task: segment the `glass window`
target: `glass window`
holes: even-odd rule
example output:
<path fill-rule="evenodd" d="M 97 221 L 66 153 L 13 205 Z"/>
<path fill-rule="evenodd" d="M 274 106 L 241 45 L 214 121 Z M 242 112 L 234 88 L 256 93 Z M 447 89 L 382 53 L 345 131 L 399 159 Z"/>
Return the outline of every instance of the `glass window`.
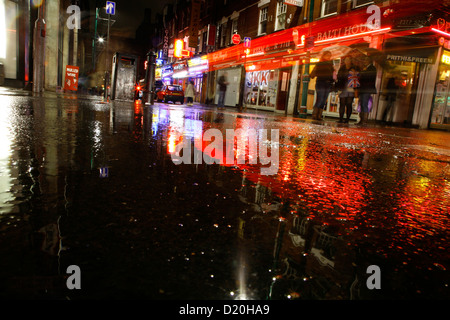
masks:
<path fill-rule="evenodd" d="M 322 3 L 321 12 L 321 16 L 325 16 L 337 13 L 337 0 L 323 0 Z"/>
<path fill-rule="evenodd" d="M 258 71 L 250 72 L 246 73 L 246 78 L 244 94 L 244 100 L 246 104 L 251 105 L 269 107 L 275 107 L 278 81 L 278 70 L 265 70 L 263 71 Z"/>
<path fill-rule="evenodd" d="M 231 24 L 231 28 L 230 43 L 233 41 L 231 39 L 233 35 L 238 33 L 238 19 L 233 19 Z"/>
<path fill-rule="evenodd" d="M 268 7 L 265 7 L 260 10 L 260 17 L 258 34 L 265 34 L 266 32 L 267 25 L 267 21 Z"/>
<path fill-rule="evenodd" d="M 353 7 L 357 7 L 365 5 L 371 3 L 373 3 L 373 0 L 353 0 Z"/>
<path fill-rule="evenodd" d="M 276 19 L 275 30 L 285 29 L 286 17 L 287 5 L 282 2 L 283 1 L 278 1 L 277 6 L 277 14 Z"/>
<path fill-rule="evenodd" d="M 219 47 L 223 47 L 225 46 L 226 36 L 226 23 L 224 23 L 220 25 L 218 29 L 218 43 Z"/>

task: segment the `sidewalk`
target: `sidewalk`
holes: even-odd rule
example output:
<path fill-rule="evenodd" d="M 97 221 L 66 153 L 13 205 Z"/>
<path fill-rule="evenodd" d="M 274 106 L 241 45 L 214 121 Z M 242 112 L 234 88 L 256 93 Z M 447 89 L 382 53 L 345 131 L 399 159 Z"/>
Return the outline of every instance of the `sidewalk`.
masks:
<path fill-rule="evenodd" d="M 311 119 L 311 115 L 307 113 L 306 118 L 301 118 L 300 116 L 288 115 L 276 112 L 249 108 L 244 109 L 241 111 L 236 107 L 226 106 L 223 110 L 219 110 L 216 104 L 206 104 L 195 102 L 193 106 L 179 105 L 177 104 L 176 106 L 188 108 L 201 108 L 205 110 L 221 111 L 229 113 L 234 113 L 243 115 L 261 117 L 275 119 L 284 119 L 288 121 L 305 122 L 328 126 L 340 127 L 369 128 L 377 127 L 382 128 L 402 128 L 422 130 L 444 131 L 449 132 L 450 130 L 445 128 L 439 129 L 434 128 L 420 129 L 416 126 L 400 123 L 383 123 L 378 120 L 369 120 L 367 124 L 363 126 L 357 126 L 355 120 L 351 120 L 348 124 L 340 124 L 337 117 L 325 116 L 322 121 Z M 46 91 L 41 94 L 36 94 L 28 90 L 17 88 L 0 86 L 0 95 L 17 96 L 42 97 L 58 97 L 70 99 L 77 99 L 96 100 L 102 103 L 111 103 L 110 99 L 106 101 L 102 95 L 95 95 L 76 93 Z M 155 105 L 175 106 L 168 104 L 154 102 Z M 149 102 L 144 105 L 150 106 Z"/>
<path fill-rule="evenodd" d="M 240 112 L 237 107 L 225 106 L 225 108 L 220 110 L 216 105 L 212 104 L 210 105 L 194 102 L 194 105 L 187 108 L 198 107 L 207 110 L 223 111 L 229 113 L 246 114 L 244 115 L 275 119 L 284 119 L 288 121 L 303 122 L 311 123 L 321 125 L 337 127 L 372 128 L 376 127 L 383 128 L 402 128 L 422 130 L 434 130 L 432 129 L 420 129 L 416 126 L 399 123 L 383 123 L 378 120 L 368 120 L 367 124 L 362 126 L 356 126 L 357 120 L 350 120 L 350 122 L 346 124 L 338 123 L 339 119 L 338 117 L 324 116 L 322 120 L 314 120 L 311 118 L 311 114 L 307 114 L 305 118 L 298 115 L 287 115 L 283 113 L 250 108 L 244 109 Z"/>

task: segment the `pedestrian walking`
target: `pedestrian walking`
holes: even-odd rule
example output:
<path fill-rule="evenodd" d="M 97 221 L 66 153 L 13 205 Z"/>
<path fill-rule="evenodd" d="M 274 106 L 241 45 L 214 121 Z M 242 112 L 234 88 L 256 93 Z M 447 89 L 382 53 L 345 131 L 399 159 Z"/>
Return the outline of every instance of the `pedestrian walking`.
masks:
<path fill-rule="evenodd" d="M 218 81 L 219 89 L 218 105 L 219 109 L 223 109 L 224 107 L 225 96 L 227 88 L 227 87 L 229 83 L 227 78 L 228 74 L 227 72 L 223 72 L 225 73 L 221 76 L 220 76 Z"/>
<path fill-rule="evenodd" d="M 391 77 L 390 77 L 386 86 L 385 96 L 386 102 L 386 107 L 384 111 L 383 110 L 382 122 L 386 124 L 388 116 L 390 113 L 390 117 L 392 121 L 393 119 L 393 107 L 395 103 L 398 89 L 399 89 L 397 77 L 393 73 Z"/>
<path fill-rule="evenodd" d="M 360 72 L 360 86 L 358 90 L 359 104 L 360 102 L 361 110 L 359 115 L 361 120 L 356 124 L 363 125 L 367 122 L 369 113 L 369 103 L 373 103 L 372 94 L 377 94 L 376 87 L 376 75 L 377 71 L 370 57 L 366 56 L 363 61 L 364 61 L 365 68 Z"/>
<path fill-rule="evenodd" d="M 350 119 L 351 115 L 353 111 L 353 102 L 357 93 L 357 88 L 361 87 L 360 86 L 359 77 L 359 68 L 352 61 L 351 57 L 348 56 L 343 59 L 344 62 L 338 71 L 336 88 L 338 89 L 340 102 L 339 113 L 339 123 L 348 123 Z M 344 115 L 346 115 L 346 119 L 344 119 Z"/>
<path fill-rule="evenodd" d="M 327 51 L 324 51 L 320 60 L 312 71 L 310 75 L 311 78 L 317 78 L 315 87 L 316 91 L 316 102 L 313 109 L 312 119 L 317 120 L 322 120 L 322 114 L 324 109 L 325 109 L 329 94 L 331 90 L 334 80 L 333 76 L 334 74 L 334 70 L 333 63 L 331 59 L 331 52 Z"/>
<path fill-rule="evenodd" d="M 191 80 L 188 85 L 185 92 L 185 95 L 187 99 L 187 104 L 188 106 L 192 106 L 193 105 L 193 101 L 195 94 L 194 82 Z"/>

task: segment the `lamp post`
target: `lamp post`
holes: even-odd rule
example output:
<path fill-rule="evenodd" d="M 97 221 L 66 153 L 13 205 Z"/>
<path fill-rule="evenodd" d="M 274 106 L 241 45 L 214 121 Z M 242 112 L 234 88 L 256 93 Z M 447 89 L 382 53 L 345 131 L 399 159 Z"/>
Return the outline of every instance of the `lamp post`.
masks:
<path fill-rule="evenodd" d="M 108 13 L 107 33 L 106 45 L 105 58 L 105 74 L 104 93 L 104 99 L 107 99 L 109 94 L 110 74 L 108 68 L 108 61 L 109 43 L 110 23 L 110 16 L 112 16 Z"/>
<path fill-rule="evenodd" d="M 147 88 L 147 97 L 146 101 L 148 101 L 150 105 L 154 105 L 154 85 L 155 75 L 156 57 L 156 53 L 152 51 L 147 53 L 147 68 L 145 76 L 145 81 Z"/>

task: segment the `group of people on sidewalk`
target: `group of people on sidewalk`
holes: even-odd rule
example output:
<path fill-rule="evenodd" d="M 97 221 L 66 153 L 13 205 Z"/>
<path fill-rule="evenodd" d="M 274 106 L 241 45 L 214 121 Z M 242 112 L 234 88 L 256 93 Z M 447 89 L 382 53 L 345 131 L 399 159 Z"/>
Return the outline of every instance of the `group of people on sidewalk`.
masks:
<path fill-rule="evenodd" d="M 356 97 L 359 99 L 360 109 L 358 125 L 363 125 L 367 122 L 369 113 L 369 104 L 372 103 L 372 94 L 377 94 L 376 85 L 376 77 L 377 71 L 370 56 L 366 56 L 360 61 L 349 55 L 341 59 L 342 63 L 337 74 L 336 82 L 334 76 L 334 69 L 331 52 L 324 51 L 320 60 L 310 74 L 310 78 L 316 78 L 316 101 L 313 108 L 312 119 L 317 120 L 322 120 L 322 115 L 323 111 L 326 107 L 328 96 L 333 88 L 338 91 L 340 105 L 339 110 L 339 123 L 348 123 L 353 111 L 353 103 Z"/>

